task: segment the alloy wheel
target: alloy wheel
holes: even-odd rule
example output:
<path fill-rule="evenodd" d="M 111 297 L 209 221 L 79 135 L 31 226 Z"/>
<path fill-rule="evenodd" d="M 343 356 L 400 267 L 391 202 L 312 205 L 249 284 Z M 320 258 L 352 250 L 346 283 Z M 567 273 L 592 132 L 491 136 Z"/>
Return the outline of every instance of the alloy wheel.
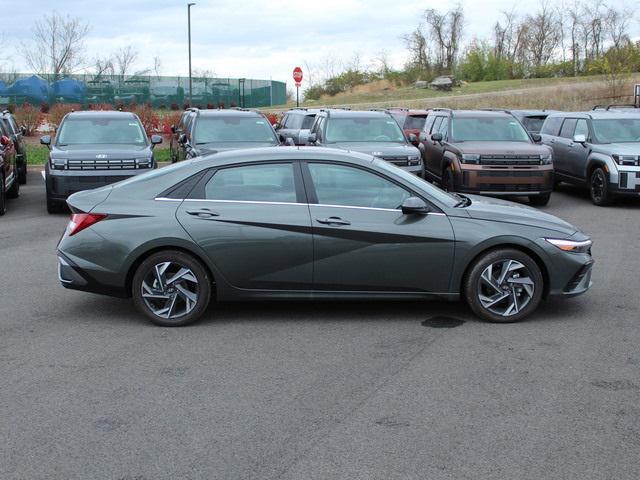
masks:
<path fill-rule="evenodd" d="M 605 185 L 604 187 L 604 179 L 600 173 L 596 172 L 593 176 L 591 186 L 591 191 L 593 199 L 597 202 L 601 201 L 603 197 Z"/>
<path fill-rule="evenodd" d="M 199 289 L 197 278 L 191 269 L 177 263 L 167 261 L 155 265 L 146 275 L 141 285 L 141 295 L 147 307 L 158 317 L 169 319 L 175 319 L 189 314 L 195 307 L 198 301 Z"/>
<path fill-rule="evenodd" d="M 536 286 L 531 273 L 525 265 L 515 260 L 505 259 L 492 263 L 484 269 L 478 281 L 478 298 L 483 308 L 494 314 L 504 317 L 509 317 L 519 313 L 529 304 L 534 294 Z"/>

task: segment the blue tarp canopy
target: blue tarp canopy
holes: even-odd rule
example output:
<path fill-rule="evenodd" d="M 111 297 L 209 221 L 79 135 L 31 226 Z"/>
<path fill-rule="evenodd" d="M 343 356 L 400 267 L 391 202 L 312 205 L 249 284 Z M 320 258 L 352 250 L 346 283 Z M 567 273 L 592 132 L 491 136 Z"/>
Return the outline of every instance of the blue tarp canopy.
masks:
<path fill-rule="evenodd" d="M 10 94 L 19 97 L 24 97 L 25 100 L 42 103 L 43 102 L 47 102 L 49 98 L 49 86 L 47 81 L 37 75 L 33 75 L 27 78 L 17 80 L 10 88 Z"/>
<path fill-rule="evenodd" d="M 52 83 L 51 88 L 54 96 L 57 100 L 61 98 L 66 101 L 81 103 L 84 99 L 86 94 L 86 86 L 83 82 L 70 78 L 65 78 Z"/>

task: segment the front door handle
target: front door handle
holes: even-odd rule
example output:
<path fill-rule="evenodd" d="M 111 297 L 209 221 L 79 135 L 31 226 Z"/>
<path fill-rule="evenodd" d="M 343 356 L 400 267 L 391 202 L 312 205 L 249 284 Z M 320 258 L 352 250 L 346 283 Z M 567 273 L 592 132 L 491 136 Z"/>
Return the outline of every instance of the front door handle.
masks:
<path fill-rule="evenodd" d="M 340 217 L 330 217 L 328 218 L 320 219 L 316 219 L 317 222 L 322 224 L 333 225 L 348 225 L 352 224 L 349 221 L 341 219 Z"/>
<path fill-rule="evenodd" d="M 187 210 L 186 212 L 187 214 L 198 217 L 202 218 L 206 218 L 219 216 L 219 214 L 207 208 L 201 208 L 203 209 Z"/>

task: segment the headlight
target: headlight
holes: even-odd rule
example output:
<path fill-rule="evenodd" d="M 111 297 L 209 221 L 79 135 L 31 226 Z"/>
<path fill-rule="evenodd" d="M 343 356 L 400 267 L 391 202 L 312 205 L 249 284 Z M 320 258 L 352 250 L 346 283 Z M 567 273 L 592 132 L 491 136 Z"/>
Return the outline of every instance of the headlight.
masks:
<path fill-rule="evenodd" d="M 54 169 L 59 170 L 63 170 L 67 168 L 67 159 L 58 159 L 50 158 L 50 166 Z"/>
<path fill-rule="evenodd" d="M 564 239 L 545 238 L 545 240 L 560 249 L 567 252 L 576 253 L 588 253 L 592 245 L 592 240 L 576 241 Z"/>
<path fill-rule="evenodd" d="M 460 158 L 463 163 L 473 163 L 477 164 L 478 163 L 480 159 L 480 155 L 478 154 L 462 154 Z"/>
<path fill-rule="evenodd" d="M 552 161 L 552 154 L 550 153 L 546 153 L 548 154 L 541 154 L 540 157 L 540 163 L 543 164 L 550 164 Z"/>
<path fill-rule="evenodd" d="M 615 154 L 611 156 L 615 162 L 619 165 L 636 166 L 640 165 L 640 157 L 633 155 L 619 155 Z"/>
<path fill-rule="evenodd" d="M 151 158 L 137 158 L 136 160 L 136 164 L 137 168 L 150 168 L 151 164 Z"/>
<path fill-rule="evenodd" d="M 420 157 L 416 155 L 414 156 L 408 156 L 408 160 L 411 161 L 416 161 L 420 159 Z"/>

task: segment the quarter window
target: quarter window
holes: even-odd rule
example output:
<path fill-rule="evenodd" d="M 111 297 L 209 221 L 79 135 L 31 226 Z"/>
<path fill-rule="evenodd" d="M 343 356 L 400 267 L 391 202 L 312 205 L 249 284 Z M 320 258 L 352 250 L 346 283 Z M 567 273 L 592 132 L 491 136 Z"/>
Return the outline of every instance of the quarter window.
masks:
<path fill-rule="evenodd" d="M 205 198 L 211 200 L 279 202 L 296 203 L 296 191 L 295 187 L 293 165 L 289 163 L 281 164 L 267 164 L 233 167 L 218 170 L 205 186 Z"/>
<path fill-rule="evenodd" d="M 361 169 L 340 165 L 330 164 L 310 163 L 309 168 L 319 204 L 330 205 L 393 209 L 398 209 L 406 198 L 411 195 L 408 191 L 378 175 Z"/>
<path fill-rule="evenodd" d="M 548 117 L 545 121 L 543 125 L 540 134 L 546 134 L 554 136 L 558 135 L 562 121 L 562 117 Z"/>

